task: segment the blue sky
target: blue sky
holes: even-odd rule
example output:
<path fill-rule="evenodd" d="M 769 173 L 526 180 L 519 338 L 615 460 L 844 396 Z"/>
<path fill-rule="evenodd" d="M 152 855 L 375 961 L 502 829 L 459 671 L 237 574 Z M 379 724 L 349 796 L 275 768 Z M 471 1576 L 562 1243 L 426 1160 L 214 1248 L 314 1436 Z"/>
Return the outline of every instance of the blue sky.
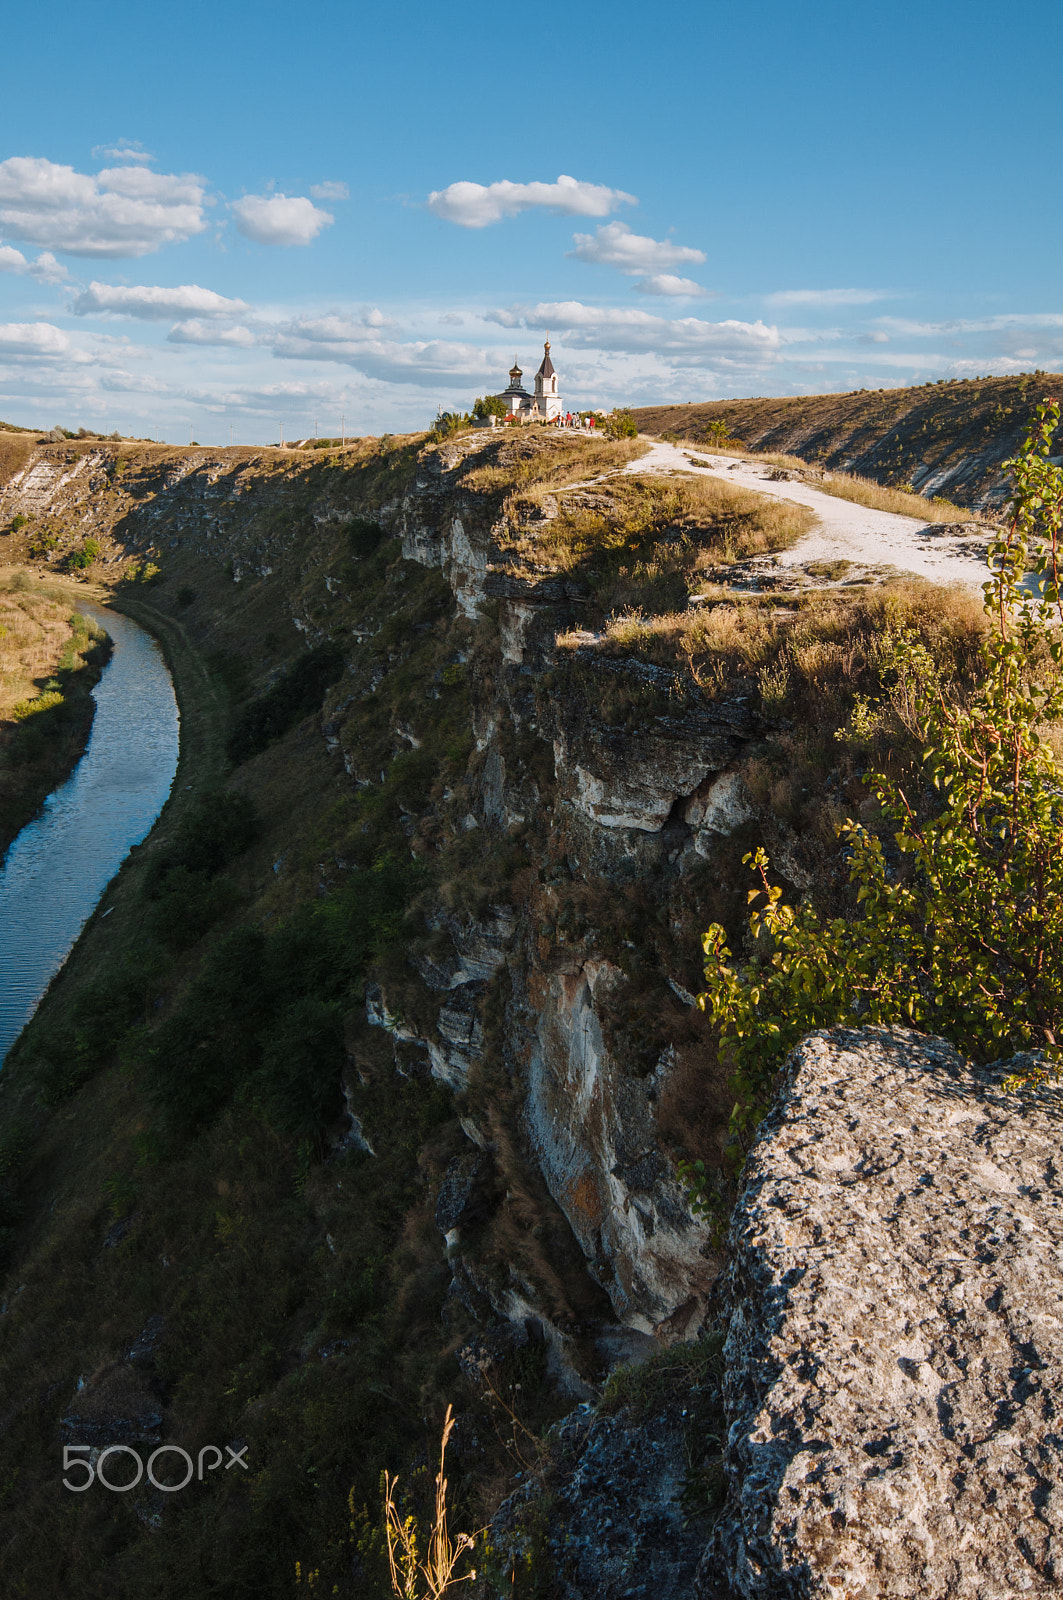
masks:
<path fill-rule="evenodd" d="M 1063 367 L 1058 109 L 1063 9 L 1039 0 L 1008 12 L 979 0 L 731 4 L 456 7 L 414 0 L 400 6 L 193 3 L 158 10 L 115 0 L 103 10 L 60 0 L 45 11 L 8 10 L 0 130 L 0 418 L 22 423 L 154 433 L 172 441 L 255 443 L 322 432 L 377 433 L 427 425 L 437 411 L 503 387 L 514 353 L 533 372 L 548 328 L 565 400 L 583 406 L 884 387 L 942 377 Z"/>

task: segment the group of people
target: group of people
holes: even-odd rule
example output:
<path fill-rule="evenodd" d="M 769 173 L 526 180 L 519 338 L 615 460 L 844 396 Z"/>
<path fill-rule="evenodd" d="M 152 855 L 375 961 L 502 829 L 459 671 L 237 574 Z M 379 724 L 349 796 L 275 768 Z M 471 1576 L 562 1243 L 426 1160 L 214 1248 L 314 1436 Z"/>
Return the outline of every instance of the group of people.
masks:
<path fill-rule="evenodd" d="M 581 428 L 587 431 L 593 431 L 597 421 L 592 413 L 582 416 L 578 413 L 568 412 L 558 416 L 556 425 L 560 428 Z"/>

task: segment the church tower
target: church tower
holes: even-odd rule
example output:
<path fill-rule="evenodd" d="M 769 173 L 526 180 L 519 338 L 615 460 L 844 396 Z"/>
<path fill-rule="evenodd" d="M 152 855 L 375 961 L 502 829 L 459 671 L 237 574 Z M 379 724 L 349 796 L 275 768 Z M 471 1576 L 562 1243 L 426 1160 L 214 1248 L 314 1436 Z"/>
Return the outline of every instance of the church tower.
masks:
<path fill-rule="evenodd" d="M 548 337 L 544 345 L 544 357 L 535 378 L 534 394 L 529 394 L 522 384 L 523 374 L 515 356 L 513 367 L 509 371 L 509 385 L 499 397 L 505 404 L 508 415 L 523 422 L 533 422 L 537 420 L 554 421 L 561 415 L 563 406 L 558 390 L 558 379 L 550 357 L 550 345 Z"/>
<path fill-rule="evenodd" d="M 534 396 L 535 410 L 549 422 L 560 415 L 562 408 L 561 400 L 558 394 L 558 384 L 557 375 L 550 357 L 550 343 L 547 336 L 544 346 L 544 356 L 535 378 Z"/>
<path fill-rule="evenodd" d="M 515 356 L 514 364 L 509 373 L 510 382 L 501 397 L 507 404 L 508 410 L 511 415 L 518 415 L 529 410 L 532 404 L 531 398 L 523 387 L 522 382 L 522 371 Z"/>

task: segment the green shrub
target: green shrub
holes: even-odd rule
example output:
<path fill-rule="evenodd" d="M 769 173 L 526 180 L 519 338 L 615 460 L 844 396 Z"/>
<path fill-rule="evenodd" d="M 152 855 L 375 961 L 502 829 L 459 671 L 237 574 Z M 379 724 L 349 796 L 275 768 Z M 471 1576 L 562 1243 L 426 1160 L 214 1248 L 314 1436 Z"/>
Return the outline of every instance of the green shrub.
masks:
<path fill-rule="evenodd" d="M 147 887 L 151 903 L 145 921 L 151 935 L 172 949 L 188 949 L 241 902 L 240 892 L 230 879 L 219 876 L 222 869 L 248 849 L 260 831 L 254 806 L 244 795 L 227 791 L 213 791 L 204 795 L 182 824 L 170 846 L 158 854 L 149 868 Z"/>
<path fill-rule="evenodd" d="M 721 418 L 713 418 L 705 427 L 701 436 L 703 442 L 708 445 L 722 446 L 729 444 L 733 445 L 738 443 L 730 434 L 727 422 Z"/>
<path fill-rule="evenodd" d="M 189 586 L 185 585 L 178 590 L 176 597 L 176 604 L 182 609 L 186 609 L 193 604 L 196 598 L 196 591 Z"/>
<path fill-rule="evenodd" d="M 152 875 L 155 880 L 177 867 L 213 874 L 246 851 L 258 836 L 260 825 L 253 803 L 242 793 L 225 790 L 213 790 L 203 795 L 181 825 L 171 846 L 158 857 Z"/>
<path fill-rule="evenodd" d="M 315 906 L 304 908 L 268 935 L 258 928 L 240 928 L 209 947 L 200 971 L 182 1002 L 157 1031 L 149 1052 L 151 1094 L 177 1132 L 189 1132 L 213 1118 L 237 1093 L 259 1105 L 267 1119 L 284 1132 L 314 1137 L 340 1108 L 339 1085 L 344 1059 L 342 1017 L 362 996 L 362 980 L 369 963 L 405 942 L 407 910 L 423 879 L 423 868 L 383 856 L 342 890 Z"/>
<path fill-rule="evenodd" d="M 638 426 L 632 414 L 625 410 L 614 410 L 603 422 L 602 427 L 606 436 L 611 439 L 637 438 L 638 434 Z"/>
<path fill-rule="evenodd" d="M 378 524 L 363 518 L 356 518 L 348 525 L 348 537 L 351 554 L 357 559 L 363 559 L 375 553 L 384 537 L 384 531 Z"/>
<path fill-rule="evenodd" d="M 37 1029 L 32 1040 L 33 1072 L 40 1099 L 49 1106 L 58 1104 L 75 1092 L 119 1051 L 130 1034 L 144 1025 L 148 1012 L 150 997 L 167 964 L 159 948 L 145 941 L 134 959 L 130 958 L 110 975 L 86 986 L 80 993 L 65 1024 L 47 1029 Z"/>
<path fill-rule="evenodd" d="M 18 722 L 24 722 L 30 718 L 64 705 L 64 696 L 58 689 L 47 689 L 33 698 L 16 702 L 12 711 L 13 718 Z"/>
<path fill-rule="evenodd" d="M 340 1078 L 345 1061 L 343 1015 L 341 1005 L 308 995 L 300 997 L 281 1014 L 265 1042 L 260 1066 L 256 1079 L 256 1090 L 271 1123 L 283 1132 L 296 1137 L 310 1137 L 338 1114 L 341 1105 Z"/>
<path fill-rule="evenodd" d="M 468 414 L 453 412 L 441 412 L 437 417 L 433 427 L 427 432 L 427 438 L 429 442 L 439 443 L 470 426 L 470 418 Z"/>
<path fill-rule="evenodd" d="M 93 538 L 86 538 L 80 549 L 69 554 L 66 559 L 66 566 L 71 570 L 83 570 L 88 568 L 98 559 L 101 549 L 100 542 Z"/>
<path fill-rule="evenodd" d="M 262 1019 L 262 1004 L 269 1001 L 262 967 L 266 938 L 258 929 L 240 928 L 213 947 L 184 1001 L 157 1030 L 149 1050 L 149 1090 L 176 1132 L 191 1132 L 221 1109 L 246 1080 L 256 1062 L 256 1033 Z"/>
<path fill-rule="evenodd" d="M 174 949 L 187 949 L 197 943 L 209 929 L 235 909 L 241 903 L 242 895 L 232 880 L 224 876 L 216 877 L 201 869 L 195 870 L 179 865 L 170 869 L 157 887 L 153 902 L 145 919 L 148 932 L 156 939 Z"/>
<path fill-rule="evenodd" d="M 508 407 L 506 401 L 499 395 L 489 395 L 485 397 L 479 397 L 475 400 L 472 412 L 472 420 L 477 423 L 484 423 L 492 416 L 502 419 L 508 415 Z"/>
<path fill-rule="evenodd" d="M 238 763 L 249 759 L 319 708 L 327 691 L 343 674 L 344 656 L 339 644 L 328 641 L 303 654 L 268 690 L 245 707 L 237 721 L 227 746 L 229 757 Z"/>
<path fill-rule="evenodd" d="M 902 871 L 891 862 L 880 839 L 852 820 L 842 826 L 860 911 L 853 920 L 824 921 L 810 904 L 788 906 L 769 877 L 763 849 L 746 856 L 759 878 L 750 923 L 757 953 L 751 962 L 733 966 L 723 927 L 715 923 L 704 936 L 707 989 L 700 1001 L 720 1027 L 722 1045 L 735 1067 L 738 1096 L 733 1131 L 739 1148 L 768 1103 L 778 1069 L 789 1049 L 810 1030 L 830 1025 L 899 1024 L 946 1037 L 975 1060 L 993 1061 L 1017 1051 L 1042 1050 L 1054 1064 L 1063 1059 L 1063 772 L 1042 732 L 1063 719 L 1062 606 L 1055 576 L 1063 521 L 1063 470 L 1049 460 L 1060 407 L 1045 402 L 1013 467 L 1015 490 L 1010 528 L 992 543 L 985 605 L 992 626 L 981 653 L 982 678 L 968 702 L 938 682 L 927 652 L 909 641 L 906 660 L 913 686 L 913 724 L 924 730 L 923 763 L 929 783 L 921 796 L 879 772 L 867 778 L 893 828 Z M 1030 564 L 1039 577 L 1037 596 L 1020 586 Z M 703 1191 L 703 1174 L 686 1169 L 696 1192 Z"/>
<path fill-rule="evenodd" d="M 29 1141 L 29 1128 L 20 1121 L 11 1121 L 0 1130 L 0 1266 L 6 1264 L 6 1256 L 14 1237 L 15 1228 L 25 1212 L 20 1193 L 23 1161 Z"/>
<path fill-rule="evenodd" d="M 141 562 L 134 560 L 127 567 L 123 575 L 123 581 L 132 584 L 150 584 L 160 577 L 160 569 L 155 562 L 148 560 Z"/>

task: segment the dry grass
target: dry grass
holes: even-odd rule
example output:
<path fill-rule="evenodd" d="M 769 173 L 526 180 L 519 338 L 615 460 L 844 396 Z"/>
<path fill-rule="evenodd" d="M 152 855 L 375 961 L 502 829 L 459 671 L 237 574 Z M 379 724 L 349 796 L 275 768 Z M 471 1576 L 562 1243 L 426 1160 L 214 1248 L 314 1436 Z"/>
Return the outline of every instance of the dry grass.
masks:
<path fill-rule="evenodd" d="M 695 447 L 715 449 L 704 436 L 709 426 L 722 424 L 764 458 L 770 450 L 800 457 L 823 469 L 858 473 L 876 485 L 894 485 L 900 492 L 922 469 L 953 474 L 952 490 L 963 503 L 985 505 L 994 515 L 1005 499 L 1005 463 L 1015 454 L 1036 405 L 1045 397 L 1063 397 L 1063 375 L 1041 372 L 923 384 L 915 387 L 834 394 L 747 399 L 696 405 L 646 407 L 634 413 L 639 427 L 647 433 L 687 441 Z M 917 506 L 898 506 L 901 514 L 940 519 L 940 514 Z"/>
<path fill-rule="evenodd" d="M 647 453 L 647 444 L 637 440 L 611 440 L 548 429 L 534 429 L 527 433 L 507 435 L 490 451 L 491 459 L 484 461 L 479 453 L 472 457 L 470 465 L 460 478 L 463 486 L 478 492 L 535 495 L 595 478 L 624 466 Z M 440 450 L 445 455 L 448 447 L 445 443 Z"/>
<path fill-rule="evenodd" d="M 69 621 L 71 598 L 22 580 L 26 587 L 20 586 L 18 575 L 0 580 L 0 722 L 12 722 L 15 703 L 34 698 L 56 670 L 71 641 Z"/>
<path fill-rule="evenodd" d="M 37 442 L 37 436 L 32 434 L 16 434 L 0 431 L 0 488 L 7 484 L 12 477 L 24 466 Z"/>
<path fill-rule="evenodd" d="M 601 557 L 623 551 L 668 564 L 678 564 L 690 575 L 720 563 L 788 548 L 816 523 L 814 513 L 793 503 L 771 499 L 712 477 L 625 477 L 605 485 L 602 493 L 561 504 L 559 514 L 544 528 L 517 532 L 512 546 L 524 557 L 566 572 Z"/>
<path fill-rule="evenodd" d="M 832 473 L 815 482 L 815 487 L 825 493 L 873 509 L 917 519 L 922 522 L 967 522 L 973 520 L 982 520 L 979 514 L 970 509 L 958 506 L 944 498 L 928 499 L 918 494 L 881 486 L 868 479 L 843 473 Z M 777 458 L 780 464 L 793 458 Z"/>
<path fill-rule="evenodd" d="M 587 622 L 632 610 L 655 616 L 683 608 L 692 589 L 704 586 L 709 571 L 742 558 L 788 548 L 816 523 L 814 513 L 791 502 L 771 499 L 713 478 L 624 475 L 595 490 L 561 499 L 557 515 L 545 521 L 522 521 L 530 509 L 524 500 L 510 507 L 514 514 L 508 547 L 535 568 L 574 574 L 588 587 L 592 605 Z"/>
<path fill-rule="evenodd" d="M 720 591 L 720 600 L 694 610 L 651 616 L 632 612 L 609 619 L 599 649 L 610 655 L 631 655 L 665 666 L 686 668 L 703 690 L 713 694 L 740 681 L 756 681 L 765 710 L 792 712 L 798 700 L 813 712 L 817 702 L 838 701 L 831 711 L 844 720 L 844 706 L 856 691 L 866 690 L 869 671 L 874 673 L 888 642 L 906 629 L 925 643 L 948 673 L 961 673 L 970 667 L 986 626 L 981 600 L 962 587 L 944 588 L 911 580 L 873 590 L 812 592 L 785 609 L 772 596 L 739 598 Z M 571 649 L 581 643 L 578 634 L 561 635 L 558 648 Z"/>
<path fill-rule="evenodd" d="M 634 705 L 635 726 L 644 725 L 648 715 L 684 716 L 686 706 L 743 695 L 767 723 L 764 744 L 741 761 L 738 775 L 757 813 L 760 836 L 796 897 L 811 889 L 831 916 L 849 908 L 846 866 L 838 852 L 837 829 L 850 816 L 875 824 L 877 809 L 863 779 L 868 770 L 888 772 L 919 789 L 920 730 L 912 693 L 920 655 L 951 694 L 963 700 L 976 680 L 986 621 L 979 598 L 960 588 L 950 590 L 912 580 L 878 588 L 809 593 L 792 605 L 781 605 L 777 596 L 734 596 L 720 590 L 718 602 L 695 610 L 654 617 L 632 615 L 611 619 L 596 647 L 587 649 L 585 634 L 559 639 L 561 659 L 570 658 L 573 685 L 583 693 L 595 719 L 621 725 L 608 700 L 609 684 L 619 682 L 633 702 L 643 686 L 639 675 L 595 669 L 599 655 L 653 662 L 674 674 L 667 693 L 659 686 L 656 713 Z M 745 935 L 739 906 L 750 885 L 736 865 L 749 841 L 744 835 L 731 860 L 724 851 L 713 859 L 708 893 L 712 920 L 722 921 L 738 939 Z"/>
<path fill-rule="evenodd" d="M 95 648 L 97 631 L 77 618 L 77 628 L 70 621 L 78 596 L 58 586 L 34 583 L 23 571 L 0 575 L 0 852 L 4 852 L 19 829 L 28 821 L 48 793 L 63 779 L 82 753 L 91 725 L 93 708 L 90 693 L 102 666 Z"/>
<path fill-rule="evenodd" d="M 957 505 L 942 496 L 932 499 L 898 488 L 886 487 L 861 476 L 840 472 L 822 473 L 798 456 L 778 453 L 751 453 L 740 445 L 728 446 L 704 445 L 703 449 L 712 454 L 740 458 L 755 464 L 811 475 L 809 484 L 824 493 L 874 509 L 914 518 L 922 522 L 930 522 L 983 520 L 980 513 Z M 698 456 L 692 452 L 689 459 L 700 465 Z"/>
<path fill-rule="evenodd" d="M 425 1554 L 422 1559 L 415 1519 L 401 1511 L 396 1499 L 397 1481 L 384 1471 L 384 1501 L 389 1567 L 393 1591 L 398 1600 L 437 1600 L 457 1589 L 470 1578 L 459 1570 L 485 1530 L 473 1534 L 461 1533 L 452 1539 L 448 1527 L 447 1480 L 445 1476 L 445 1453 L 454 1424 L 452 1406 L 448 1404 L 442 1433 L 438 1471 L 435 1482 L 435 1501 Z"/>

